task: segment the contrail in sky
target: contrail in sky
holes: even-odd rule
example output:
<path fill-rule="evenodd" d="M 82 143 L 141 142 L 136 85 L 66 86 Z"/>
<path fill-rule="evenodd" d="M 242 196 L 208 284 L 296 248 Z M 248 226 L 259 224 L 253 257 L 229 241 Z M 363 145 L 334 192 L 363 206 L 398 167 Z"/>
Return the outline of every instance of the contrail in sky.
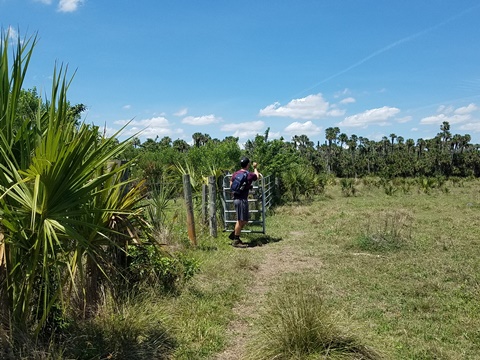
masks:
<path fill-rule="evenodd" d="M 415 39 L 439 28 L 459 18 L 477 8 L 480 7 L 480 4 L 469 8 L 435 25 L 425 29 L 412 35 L 406 37 L 396 41 L 372 53 L 366 57 L 357 62 L 350 66 L 338 72 L 315 84 L 308 88 L 303 90 L 298 94 L 293 97 L 299 96 L 299 95 L 311 90 L 318 86 L 335 78 L 359 66 L 373 58 L 401 44 L 411 41 Z"/>

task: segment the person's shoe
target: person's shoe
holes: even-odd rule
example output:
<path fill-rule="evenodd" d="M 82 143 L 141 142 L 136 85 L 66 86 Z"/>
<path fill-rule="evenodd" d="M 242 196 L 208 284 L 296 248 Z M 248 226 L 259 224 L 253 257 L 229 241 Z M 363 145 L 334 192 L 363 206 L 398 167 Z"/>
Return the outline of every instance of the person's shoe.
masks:
<path fill-rule="evenodd" d="M 232 231 L 229 235 L 229 239 L 232 240 L 234 240 L 235 236 L 235 231 Z"/>
<path fill-rule="evenodd" d="M 248 246 L 248 245 L 244 243 L 239 239 L 235 239 L 232 243 L 232 246 L 238 248 L 247 248 Z"/>

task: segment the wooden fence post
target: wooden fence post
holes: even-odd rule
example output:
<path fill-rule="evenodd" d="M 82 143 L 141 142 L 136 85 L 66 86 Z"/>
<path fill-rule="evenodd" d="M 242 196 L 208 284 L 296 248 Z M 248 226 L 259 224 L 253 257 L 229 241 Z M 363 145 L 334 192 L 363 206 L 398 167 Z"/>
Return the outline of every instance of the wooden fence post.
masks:
<path fill-rule="evenodd" d="M 208 188 L 207 184 L 202 184 L 202 224 L 207 224 L 208 222 L 207 208 L 208 198 Z"/>
<path fill-rule="evenodd" d="M 216 180 L 215 176 L 211 176 L 208 178 L 209 198 L 209 221 L 210 235 L 216 238 L 217 236 L 217 229 L 216 206 Z"/>
<path fill-rule="evenodd" d="M 192 245 L 196 246 L 197 245 L 195 229 L 194 217 L 193 204 L 192 195 L 192 191 L 190 179 L 190 175 L 186 174 L 183 177 L 184 196 L 186 205 L 187 215 L 187 221 L 188 235 Z"/>

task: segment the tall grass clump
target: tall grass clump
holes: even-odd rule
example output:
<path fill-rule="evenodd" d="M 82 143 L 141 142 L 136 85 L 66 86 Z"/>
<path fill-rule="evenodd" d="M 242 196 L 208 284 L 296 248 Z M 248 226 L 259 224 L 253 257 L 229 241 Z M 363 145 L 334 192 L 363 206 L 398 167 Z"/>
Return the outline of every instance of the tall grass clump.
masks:
<path fill-rule="evenodd" d="M 156 296 L 146 291 L 142 297 L 137 296 L 131 299 L 127 299 L 120 304 L 109 298 L 102 306 L 96 317 L 88 322 L 80 322 L 72 326 L 64 345 L 64 358 L 87 359 L 127 359 L 132 360 L 155 359 L 168 359 L 176 346 L 176 341 L 170 334 L 165 325 L 165 314 L 160 306 L 154 300 Z"/>
<path fill-rule="evenodd" d="M 398 250 L 407 246 L 412 237 L 412 228 L 413 216 L 408 212 L 400 210 L 396 210 L 392 211 L 388 211 L 375 218 L 369 218 L 364 230 L 362 232 L 356 239 L 356 244 L 361 250 L 368 251 L 385 251 Z"/>
<path fill-rule="evenodd" d="M 248 346 L 248 359 L 262 360 L 277 359 L 281 360 L 294 359 L 312 359 L 321 357 L 351 359 L 378 359 L 379 357 L 374 351 L 363 345 L 354 337 L 346 335 L 337 327 L 321 297 L 321 289 L 310 281 L 303 279 L 288 279 L 281 283 L 277 289 L 268 296 L 265 309 L 257 323 L 257 330 L 254 337 Z"/>

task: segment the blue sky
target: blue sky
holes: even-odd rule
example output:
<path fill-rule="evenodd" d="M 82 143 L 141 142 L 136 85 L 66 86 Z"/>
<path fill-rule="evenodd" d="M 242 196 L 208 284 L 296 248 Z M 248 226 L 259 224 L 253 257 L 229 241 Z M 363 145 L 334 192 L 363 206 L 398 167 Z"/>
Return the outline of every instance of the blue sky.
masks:
<path fill-rule="evenodd" d="M 76 71 L 69 93 L 70 102 L 86 104 L 85 122 L 107 127 L 110 134 L 130 120 L 121 138 L 142 130 L 141 139 L 169 136 L 174 140 L 179 138 L 191 142 L 193 132 L 208 133 L 212 138 L 239 137 L 241 144 L 270 128 L 270 137 L 291 140 L 292 136 L 305 134 L 316 143 L 325 141 L 325 128 L 338 126 L 342 132 L 377 140 L 394 133 L 407 139 L 431 138 L 438 134 L 442 121 L 450 121 L 452 134 L 471 134 L 472 143 L 480 143 L 480 5 L 479 0 L 274 0 L 221 1 L 217 0 L 115 0 L 0 0 L 0 21 L 3 32 L 11 27 L 11 35 L 23 37 L 38 33 L 39 41 L 36 47 L 24 87 L 34 87 L 48 95 L 55 63 L 67 65 L 71 76 Z"/>

